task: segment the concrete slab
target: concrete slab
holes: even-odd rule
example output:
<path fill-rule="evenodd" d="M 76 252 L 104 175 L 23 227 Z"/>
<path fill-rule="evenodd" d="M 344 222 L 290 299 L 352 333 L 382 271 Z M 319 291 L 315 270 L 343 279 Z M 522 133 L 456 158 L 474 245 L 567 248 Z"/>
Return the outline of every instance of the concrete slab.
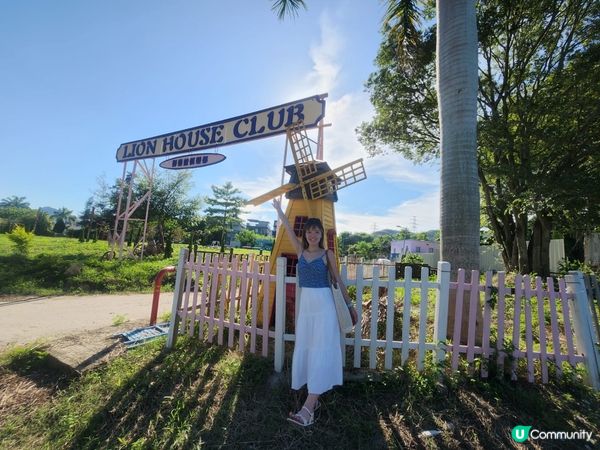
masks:
<path fill-rule="evenodd" d="M 41 341 L 48 345 L 48 351 L 57 362 L 79 373 L 94 367 L 116 353 L 125 351 L 125 347 L 113 335 L 148 325 L 152 300 L 152 294 L 130 294 L 121 295 L 69 296 L 20 300 L 0 303 L 0 351 L 12 345 Z M 163 293 L 159 303 L 159 316 L 171 310 L 172 293 Z"/>

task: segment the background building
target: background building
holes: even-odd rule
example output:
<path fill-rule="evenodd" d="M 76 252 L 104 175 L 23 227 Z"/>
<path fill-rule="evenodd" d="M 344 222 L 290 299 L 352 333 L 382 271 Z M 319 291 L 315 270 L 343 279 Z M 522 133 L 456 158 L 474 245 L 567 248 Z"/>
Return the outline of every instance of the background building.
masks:
<path fill-rule="evenodd" d="M 401 258 L 404 255 L 408 253 L 427 254 L 439 253 L 439 242 L 418 240 L 414 239 L 405 239 L 403 240 L 392 240 L 391 242 L 390 255 L 391 259 Z"/>
<path fill-rule="evenodd" d="M 246 226 L 246 229 L 265 236 L 271 236 L 272 233 L 269 221 L 265 221 L 252 219 L 248 219 Z"/>

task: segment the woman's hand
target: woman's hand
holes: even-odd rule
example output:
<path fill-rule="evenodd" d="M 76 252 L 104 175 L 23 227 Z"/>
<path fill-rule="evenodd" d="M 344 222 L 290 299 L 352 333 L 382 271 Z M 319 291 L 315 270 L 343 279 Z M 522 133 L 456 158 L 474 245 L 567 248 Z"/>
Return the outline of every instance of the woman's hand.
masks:
<path fill-rule="evenodd" d="M 279 214 L 282 214 L 281 203 L 279 199 L 275 198 L 274 200 L 273 198 L 272 204 L 273 206 Z"/>

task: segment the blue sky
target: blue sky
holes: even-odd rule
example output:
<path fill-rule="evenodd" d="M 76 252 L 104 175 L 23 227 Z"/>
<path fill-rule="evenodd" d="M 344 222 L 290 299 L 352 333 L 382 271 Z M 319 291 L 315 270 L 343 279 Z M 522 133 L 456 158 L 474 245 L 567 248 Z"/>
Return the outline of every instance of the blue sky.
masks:
<path fill-rule="evenodd" d="M 33 0 L 0 3 L 0 150 L 1 159 L 0 198 L 16 195 L 26 197 L 32 207 L 66 207 L 79 213 L 102 179 L 110 183 L 121 176 L 122 164 L 116 162 L 115 153 L 120 144 L 225 119 L 321 93 L 328 93 L 325 121 L 333 125 L 325 130 L 325 158 L 332 167 L 364 156 L 368 179 L 340 192 L 336 210 L 338 230 L 355 232 L 404 226 L 418 231 L 439 228 L 439 166 L 415 166 L 394 153 L 369 159 L 354 135 L 356 126 L 372 117 L 373 109 L 364 90 L 380 41 L 379 29 L 384 6 L 378 1 L 348 0 L 308 1 L 308 11 L 301 11 L 296 19 L 280 21 L 270 9 L 271 1 L 215 0 L 155 0 L 51 1 Z M 189 195 L 211 195 L 210 186 L 231 181 L 248 199 L 280 185 L 285 136 L 279 136 L 215 149 L 227 157 L 223 163 L 194 170 L 194 186 Z M 269 203 L 248 210 L 247 218 L 274 220 L 276 215 Z"/>

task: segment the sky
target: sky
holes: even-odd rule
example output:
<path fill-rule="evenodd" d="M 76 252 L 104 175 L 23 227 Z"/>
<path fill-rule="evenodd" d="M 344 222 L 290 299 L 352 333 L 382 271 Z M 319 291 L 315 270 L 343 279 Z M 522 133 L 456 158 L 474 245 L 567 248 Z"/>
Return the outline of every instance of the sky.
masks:
<path fill-rule="evenodd" d="M 380 29 L 384 8 L 380 1 L 348 0 L 307 1 L 308 11 L 301 10 L 296 18 L 280 21 L 270 9 L 272 1 L 216 0 L 131 0 L 75 1 L 30 0 L 17 2 L 0 0 L 0 199 L 12 196 L 25 197 L 32 207 L 66 207 L 79 214 L 102 180 L 110 184 L 122 176 L 123 164 L 116 161 L 116 151 L 120 144 L 227 119 L 314 95 L 328 93 L 325 122 L 332 125 L 324 130 L 324 159 L 333 167 L 364 157 L 367 179 L 340 191 L 336 207 L 337 231 L 362 232 L 403 228 L 419 231 L 439 229 L 439 163 L 417 166 L 394 152 L 370 158 L 358 140 L 354 129 L 375 114 L 363 85 L 374 68 L 374 60 L 381 40 Z M 211 186 L 231 182 L 248 199 L 280 186 L 285 146 L 285 134 L 273 137 L 211 149 L 227 157 L 222 163 L 193 170 L 193 186 L 188 195 L 205 197 L 212 194 Z M 244 218 L 274 221 L 277 217 L 270 202 L 256 207 L 247 207 Z M 316 132 L 308 133 L 316 140 Z"/>

